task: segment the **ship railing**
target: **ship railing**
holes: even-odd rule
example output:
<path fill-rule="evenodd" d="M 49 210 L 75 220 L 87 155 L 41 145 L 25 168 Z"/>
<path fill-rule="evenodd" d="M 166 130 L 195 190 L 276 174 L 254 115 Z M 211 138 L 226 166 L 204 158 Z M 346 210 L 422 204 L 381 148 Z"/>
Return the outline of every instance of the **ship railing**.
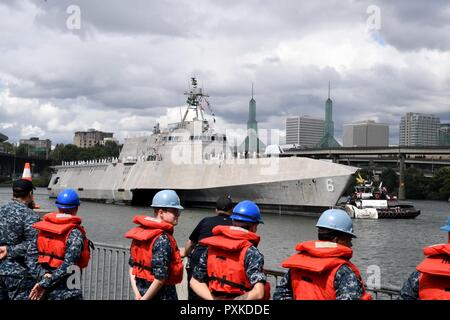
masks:
<path fill-rule="evenodd" d="M 95 243 L 94 248 L 91 252 L 91 258 L 88 267 L 83 270 L 82 281 L 83 299 L 88 300 L 127 300 L 134 299 L 134 295 L 131 288 L 129 277 L 129 249 L 128 247 L 99 243 Z M 382 287 L 380 288 L 367 288 L 372 294 L 374 299 L 383 300 L 393 300 L 399 297 L 400 288 L 392 287 Z M 265 272 L 271 285 L 273 294 L 276 286 L 284 275 L 284 271 L 265 269 Z M 187 285 L 187 277 L 185 272 L 183 282 L 176 286 L 179 299 L 186 300 L 188 295 Z"/>

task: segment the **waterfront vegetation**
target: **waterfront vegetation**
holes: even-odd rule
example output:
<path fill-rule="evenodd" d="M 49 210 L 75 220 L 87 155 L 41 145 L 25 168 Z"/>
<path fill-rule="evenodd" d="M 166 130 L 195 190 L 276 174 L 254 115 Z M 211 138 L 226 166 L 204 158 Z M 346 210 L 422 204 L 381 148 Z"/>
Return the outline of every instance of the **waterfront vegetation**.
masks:
<path fill-rule="evenodd" d="M 51 165 L 60 165 L 64 161 L 83 161 L 99 159 L 104 159 L 118 157 L 120 152 L 121 146 L 112 141 L 107 141 L 103 147 L 103 145 L 99 145 L 89 148 L 80 148 L 72 144 L 57 144 L 55 148 L 48 154 L 45 153 L 41 154 L 33 154 L 34 157 L 43 159 L 47 158 L 51 160 Z M 17 147 L 7 142 L 3 142 L 0 146 L 0 151 L 11 154 L 15 154 L 16 156 L 27 157 L 29 151 L 26 145 L 22 145 Z M 38 187 L 47 187 L 51 178 L 51 172 L 50 168 L 44 168 L 40 173 L 39 177 L 33 179 L 34 185 Z M 11 182 L 11 177 L 0 177 L 0 186 L 10 186 Z"/>
<path fill-rule="evenodd" d="M 44 151 L 45 152 L 38 153 L 34 151 L 30 152 L 30 146 L 24 144 L 19 146 L 16 146 L 7 142 L 0 143 L 0 152 L 14 154 L 19 157 L 32 157 L 44 159 L 48 158 L 52 161 L 52 165 L 57 165 L 62 163 L 62 161 L 84 161 L 98 159 L 102 159 L 114 157 L 118 157 L 122 146 L 112 141 L 108 141 L 103 145 L 97 145 L 90 148 L 80 148 L 72 144 L 57 144 L 55 148 L 48 153 Z"/>
<path fill-rule="evenodd" d="M 107 141 L 103 147 L 103 145 L 99 145 L 89 148 L 80 148 L 72 144 L 57 144 L 55 148 L 51 151 L 50 156 L 51 161 L 55 165 L 60 164 L 64 161 L 83 161 L 99 159 L 105 159 L 109 158 L 118 157 L 120 152 L 121 146 L 112 141 Z"/>

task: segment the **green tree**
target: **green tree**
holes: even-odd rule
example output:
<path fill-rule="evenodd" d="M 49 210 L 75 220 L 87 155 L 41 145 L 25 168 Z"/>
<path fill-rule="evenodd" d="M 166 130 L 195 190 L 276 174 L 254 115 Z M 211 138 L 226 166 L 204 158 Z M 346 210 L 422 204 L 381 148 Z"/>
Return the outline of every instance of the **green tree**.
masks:
<path fill-rule="evenodd" d="M 80 160 L 79 157 L 80 149 L 76 146 L 72 144 L 65 145 L 63 144 L 58 144 L 54 147 L 56 148 L 51 152 L 50 157 L 52 160 L 54 164 L 59 164 L 63 161 L 76 161 Z"/>
<path fill-rule="evenodd" d="M 1 147 L 4 151 L 5 152 L 9 153 L 13 153 L 15 149 L 14 145 L 8 142 L 2 142 L 4 143 L 0 143 Z"/>
<path fill-rule="evenodd" d="M 63 144 L 57 144 L 55 148 L 51 153 L 50 157 L 53 161 L 54 164 L 59 164 L 63 161 L 83 161 L 116 157 L 118 157 L 120 153 L 120 146 L 113 142 L 108 142 L 103 146 L 96 146 L 89 148 L 79 148 L 72 144 L 65 145 Z"/>
<path fill-rule="evenodd" d="M 448 200 L 450 196 L 450 167 L 443 167 L 436 171 L 431 179 L 430 183 L 430 187 L 429 198 L 436 200 Z"/>
<path fill-rule="evenodd" d="M 391 168 L 385 168 L 382 172 L 380 178 L 383 183 L 383 186 L 387 189 L 390 194 L 393 193 L 397 193 L 398 191 L 399 182 L 399 178 L 395 170 Z"/>
<path fill-rule="evenodd" d="M 428 178 L 424 177 L 423 173 L 420 169 L 414 168 L 409 168 L 405 170 L 405 190 L 406 198 L 411 199 L 426 199 L 429 192 L 429 186 L 428 188 L 429 183 Z"/>
<path fill-rule="evenodd" d="M 25 144 L 23 144 L 21 145 L 16 148 L 16 155 L 20 156 L 24 156 L 24 157 L 28 156 L 29 146 Z"/>

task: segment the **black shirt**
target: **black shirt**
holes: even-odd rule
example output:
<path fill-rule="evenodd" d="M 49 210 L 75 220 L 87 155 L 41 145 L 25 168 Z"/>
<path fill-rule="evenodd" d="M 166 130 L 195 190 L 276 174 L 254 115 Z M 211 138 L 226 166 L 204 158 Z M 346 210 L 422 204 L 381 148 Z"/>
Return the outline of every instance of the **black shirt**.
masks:
<path fill-rule="evenodd" d="M 193 269 L 198 262 L 200 258 L 206 247 L 199 245 L 199 241 L 205 238 L 213 236 L 212 229 L 219 225 L 232 225 L 232 221 L 229 215 L 225 214 L 219 214 L 219 215 L 202 219 L 196 227 L 191 234 L 189 238 L 195 245 L 195 246 L 190 256 L 190 267 Z"/>

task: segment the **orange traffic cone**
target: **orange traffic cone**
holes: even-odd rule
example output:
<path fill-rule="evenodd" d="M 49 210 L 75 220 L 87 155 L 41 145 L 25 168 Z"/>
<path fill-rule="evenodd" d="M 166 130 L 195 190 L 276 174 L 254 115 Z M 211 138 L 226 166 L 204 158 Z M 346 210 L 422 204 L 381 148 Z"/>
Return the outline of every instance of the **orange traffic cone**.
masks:
<path fill-rule="evenodd" d="M 24 171 L 23 172 L 22 179 L 25 180 L 32 181 L 31 170 L 30 165 L 29 163 L 25 163 Z"/>
<path fill-rule="evenodd" d="M 31 168 L 29 163 L 25 163 L 24 171 L 23 172 L 22 179 L 25 180 L 32 181 Z M 40 205 L 34 203 L 34 209 L 40 209 Z M 34 201 L 34 194 L 33 196 L 33 203 Z"/>

